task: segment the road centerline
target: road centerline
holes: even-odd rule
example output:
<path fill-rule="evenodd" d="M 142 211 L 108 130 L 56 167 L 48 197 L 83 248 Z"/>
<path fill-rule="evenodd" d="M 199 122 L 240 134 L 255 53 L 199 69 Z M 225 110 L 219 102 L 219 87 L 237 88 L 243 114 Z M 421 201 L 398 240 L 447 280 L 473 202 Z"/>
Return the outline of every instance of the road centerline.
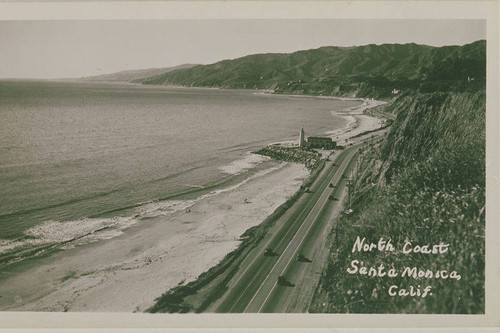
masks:
<path fill-rule="evenodd" d="M 300 230 L 304 225 L 303 223 L 299 228 L 296 233 L 287 246 L 269 272 L 266 276 L 263 282 L 243 311 L 245 312 L 263 287 L 265 283 L 268 279 L 271 274 L 280 261 L 283 256 L 287 250 L 296 238 L 295 238 L 298 233 L 299 235 Z M 355 150 L 353 153 L 342 161 L 342 163 L 338 170 L 332 175 L 335 176 L 339 170 L 344 169 L 339 173 L 342 174 L 349 163 L 350 160 L 355 153 Z M 305 222 L 314 211 L 316 207 L 321 200 L 325 195 L 326 191 L 324 189 L 323 192 L 319 197 L 318 200 L 314 205 L 309 213 L 302 222 Z M 275 284 L 271 290 L 271 293 L 267 296 L 261 307 L 259 308 L 258 313 L 260 311 L 274 289 L 276 285 Z M 307 234 L 311 227 L 314 223 L 314 220 L 310 225 L 306 233 Z M 304 238 L 300 241 L 302 242 Z"/>
<path fill-rule="evenodd" d="M 317 212 L 317 213 L 313 221 L 309 226 L 308 230 L 306 232 L 299 243 L 297 247 L 294 251 L 288 262 L 285 267 L 280 273 L 280 275 L 284 275 L 282 274 L 287 271 L 295 255 L 299 249 L 302 245 L 304 241 L 307 237 L 309 235 L 310 231 L 315 224 L 318 217 L 323 211 L 324 207 Z M 263 309 L 267 302 L 267 301 L 272 294 L 276 287 L 276 283 L 271 290 L 262 304 L 258 311 L 259 312 Z M 354 153 L 350 157 L 351 159 L 347 158 L 346 160 L 349 160 L 342 171 L 341 174 L 343 173 L 351 161 L 352 157 L 356 154 Z M 340 181 L 340 178 L 336 181 Z"/>

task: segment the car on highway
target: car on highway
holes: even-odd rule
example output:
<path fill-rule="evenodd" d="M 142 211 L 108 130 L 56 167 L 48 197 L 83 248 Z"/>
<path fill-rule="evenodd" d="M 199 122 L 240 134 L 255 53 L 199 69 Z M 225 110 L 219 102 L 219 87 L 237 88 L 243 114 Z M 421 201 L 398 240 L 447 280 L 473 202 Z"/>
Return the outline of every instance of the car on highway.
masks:
<path fill-rule="evenodd" d="M 278 254 L 275 252 L 270 248 L 266 248 L 265 252 L 264 253 L 265 256 L 269 256 L 270 257 L 275 256 Z"/>
<path fill-rule="evenodd" d="M 285 286 L 294 287 L 295 285 L 287 280 L 285 276 L 281 275 L 278 278 L 277 283 L 278 285 Z"/>
<path fill-rule="evenodd" d="M 328 198 L 329 200 L 338 201 L 338 197 L 337 199 L 332 193 L 331 196 L 330 194 Z"/>
<path fill-rule="evenodd" d="M 302 254 L 298 254 L 296 258 L 297 261 L 302 262 L 311 262 L 313 261 Z"/>

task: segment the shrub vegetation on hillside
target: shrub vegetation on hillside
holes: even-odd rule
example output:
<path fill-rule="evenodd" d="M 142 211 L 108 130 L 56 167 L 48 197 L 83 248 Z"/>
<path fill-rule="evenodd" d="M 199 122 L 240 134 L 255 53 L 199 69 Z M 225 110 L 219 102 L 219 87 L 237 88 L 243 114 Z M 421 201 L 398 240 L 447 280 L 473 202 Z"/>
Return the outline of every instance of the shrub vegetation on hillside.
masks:
<path fill-rule="evenodd" d="M 401 107 L 390 134 L 379 149 L 365 154 L 360 165 L 354 189 L 353 213 L 342 217 L 336 226 L 328 266 L 322 277 L 311 312 L 359 313 L 484 313 L 485 144 L 485 92 L 470 93 L 406 94 L 388 106 L 387 113 Z M 364 266 L 377 268 L 383 263 L 386 272 L 393 267 L 400 275 L 392 278 L 347 273 L 353 259 L 362 261 Z M 461 276 L 461 280 L 422 277 L 414 279 L 400 276 L 405 267 L 415 267 L 427 271 L 455 271 Z M 380 238 L 390 239 L 396 251 L 351 252 L 358 236 L 376 244 Z M 441 254 L 404 254 L 401 250 L 406 240 L 414 245 L 448 243 L 448 252 Z M 397 290 L 430 286 L 432 294 L 425 297 L 413 296 L 390 296 L 389 289 Z"/>

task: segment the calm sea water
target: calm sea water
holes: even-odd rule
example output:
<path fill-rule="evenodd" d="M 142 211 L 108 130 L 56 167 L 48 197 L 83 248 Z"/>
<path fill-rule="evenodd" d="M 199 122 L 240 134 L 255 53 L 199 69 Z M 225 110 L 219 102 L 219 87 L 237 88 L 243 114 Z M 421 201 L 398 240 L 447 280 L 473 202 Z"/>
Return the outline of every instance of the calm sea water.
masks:
<path fill-rule="evenodd" d="M 262 169 L 264 158 L 248 154 L 252 150 L 273 142 L 297 138 L 299 128 L 304 126 L 308 135 L 319 135 L 345 125 L 345 121 L 332 112 L 356 105 L 360 102 L 315 98 L 264 95 L 248 91 L 154 87 L 117 84 L 21 81 L 0 81 L 0 263 L 5 263 L 48 247 L 75 240 L 99 230 L 105 239 L 143 216 L 154 215 L 166 210 L 182 209 L 187 200 L 237 183 Z"/>

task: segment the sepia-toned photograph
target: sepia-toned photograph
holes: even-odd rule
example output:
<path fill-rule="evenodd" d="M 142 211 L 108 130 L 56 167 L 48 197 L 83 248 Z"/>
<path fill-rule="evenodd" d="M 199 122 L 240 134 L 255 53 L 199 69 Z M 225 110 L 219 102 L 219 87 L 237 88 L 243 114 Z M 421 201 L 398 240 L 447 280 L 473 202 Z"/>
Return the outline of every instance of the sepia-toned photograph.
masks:
<path fill-rule="evenodd" d="M 233 313 L 358 314 L 485 314 L 486 121 L 487 21 L 482 19 L 268 19 L 0 20 L 0 311 L 7 312 Z"/>

